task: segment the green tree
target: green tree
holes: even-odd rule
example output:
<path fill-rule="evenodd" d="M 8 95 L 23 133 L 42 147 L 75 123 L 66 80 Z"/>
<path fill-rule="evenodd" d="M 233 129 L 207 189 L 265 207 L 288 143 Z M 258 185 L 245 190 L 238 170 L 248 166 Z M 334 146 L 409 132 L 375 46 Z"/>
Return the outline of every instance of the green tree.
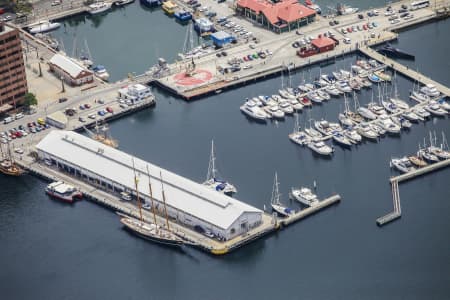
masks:
<path fill-rule="evenodd" d="M 25 98 L 24 105 L 28 108 L 32 105 L 37 105 L 38 102 L 34 94 L 29 92 L 25 94 Z"/>

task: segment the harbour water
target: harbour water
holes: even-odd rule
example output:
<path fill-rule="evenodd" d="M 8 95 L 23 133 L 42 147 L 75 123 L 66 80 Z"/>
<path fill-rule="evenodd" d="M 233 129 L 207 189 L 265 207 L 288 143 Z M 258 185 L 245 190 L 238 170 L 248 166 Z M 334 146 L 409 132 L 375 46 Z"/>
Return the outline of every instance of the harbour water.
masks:
<path fill-rule="evenodd" d="M 310 150 L 292 144 L 287 137 L 293 127 L 293 118 L 289 117 L 283 122 L 261 124 L 250 121 L 238 110 L 245 97 L 275 94 L 281 84 L 280 76 L 199 100 L 189 103 L 155 89 L 158 103 L 155 108 L 137 113 L 110 124 L 112 135 L 120 141 L 119 148 L 196 181 L 202 181 L 206 175 L 211 139 L 215 141 L 218 167 L 222 175 L 238 187 L 237 198 L 260 208 L 268 206 L 274 173 L 278 172 L 284 202 L 296 207 L 296 203 L 290 203 L 287 196 L 291 186 L 317 184 L 317 192 L 321 198 L 337 191 L 342 197 L 342 202 L 280 232 L 223 257 L 213 257 L 190 248 L 179 252 L 160 247 L 137 238 L 124 231 L 114 213 L 87 201 L 81 201 L 72 206 L 51 200 L 43 192 L 46 183 L 29 175 L 19 178 L 0 177 L 0 266 L 0 289 L 4 299 L 27 299 L 31 298 L 62 299 L 213 299 L 318 299 L 449 299 L 450 293 L 449 195 L 450 168 L 399 185 L 403 216 L 400 220 L 379 229 L 374 220 L 392 209 L 389 177 L 392 173 L 389 167 L 389 158 L 413 153 L 431 130 L 450 136 L 448 117 L 417 124 L 399 137 L 387 137 L 376 143 L 366 142 L 347 151 L 336 145 L 336 153 L 330 161 L 315 157 Z M 142 72 L 143 61 L 154 62 L 159 54 L 139 44 L 159 45 L 161 53 L 174 56 L 182 47 L 185 29 L 158 11 L 144 22 L 142 16 L 129 18 L 141 25 L 135 48 L 126 43 L 132 53 L 124 48 L 119 54 L 114 46 L 103 43 L 105 51 L 98 51 L 102 45 L 89 41 L 92 54 L 119 79 L 131 71 Z M 450 19 L 429 24 L 401 33 L 397 46 L 416 55 L 415 67 L 439 82 L 450 85 L 448 60 Z M 335 121 L 344 101 L 340 97 L 300 114 L 301 127 L 311 118 Z M 303 72 L 305 79 L 341 68 L 348 68 L 357 56 L 347 56 L 324 68 L 313 67 Z M 92 35 L 111 19 L 141 8 L 136 2 L 128 8 L 108 14 L 97 29 L 89 29 L 88 23 L 78 25 L 77 33 L 84 29 Z M 180 39 L 168 38 L 166 45 L 162 38 L 165 33 L 150 32 L 154 20 L 179 34 Z M 398 76 L 398 90 L 405 100 L 413 82 Z M 104 27 L 102 36 L 115 35 L 120 32 L 117 25 Z M 357 94 L 361 105 L 371 100 L 371 90 Z M 299 72 L 290 76 L 293 83 L 298 84 L 303 75 Z M 288 74 L 284 75 L 284 83 L 288 83 Z"/>

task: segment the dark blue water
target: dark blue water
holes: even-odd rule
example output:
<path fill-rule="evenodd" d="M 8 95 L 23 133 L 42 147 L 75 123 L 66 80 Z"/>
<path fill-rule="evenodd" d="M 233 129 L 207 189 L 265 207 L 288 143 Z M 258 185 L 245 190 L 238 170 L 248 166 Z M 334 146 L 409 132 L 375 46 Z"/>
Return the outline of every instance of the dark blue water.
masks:
<path fill-rule="evenodd" d="M 400 220 L 382 228 L 376 226 L 375 219 L 391 210 L 392 204 L 388 179 L 391 174 L 388 163 L 391 157 L 413 153 L 430 131 L 445 132 L 450 139 L 449 118 L 437 119 L 416 125 L 398 138 L 388 137 L 377 143 L 365 143 L 349 150 L 337 149 L 332 160 L 316 159 L 309 150 L 292 144 L 287 137 L 293 126 L 293 117 L 283 122 L 262 125 L 249 121 L 238 110 L 244 98 L 261 94 L 273 94 L 281 84 L 281 78 L 277 77 L 197 101 L 188 103 L 156 90 L 158 106 L 111 123 L 111 133 L 119 140 L 121 149 L 197 181 L 203 180 L 206 175 L 211 139 L 215 140 L 219 171 L 239 188 L 236 198 L 261 208 L 269 203 L 274 173 L 278 172 L 284 202 L 289 203 L 287 196 L 290 186 L 318 184 L 318 195 L 324 197 L 336 192 L 342 195 L 342 202 L 284 230 L 223 257 L 214 257 L 193 249 L 182 252 L 172 251 L 141 240 L 125 232 L 112 212 L 84 200 L 71 207 L 49 199 L 42 193 L 46 183 L 31 176 L 19 178 L 0 177 L 1 200 L 0 207 L 0 290 L 4 299 L 279 299 L 450 299 L 450 242 L 449 235 L 450 189 L 450 168 L 399 185 L 403 215 Z M 401 34 L 398 47 L 415 52 L 420 70 L 440 82 L 449 84 L 446 52 L 432 49 L 449 46 L 448 38 L 442 32 L 449 31 L 450 21 L 429 24 Z M 300 115 L 301 126 L 310 118 L 336 120 L 343 103 L 343 99 L 336 99 Z M 314 67 L 303 72 L 307 78 L 339 68 L 348 68 L 357 57 L 349 56 L 325 68 Z M 398 86 L 402 99 L 406 97 L 413 83 L 399 76 Z M 371 91 L 358 94 L 361 105 L 370 101 Z M 297 84 L 302 76 L 301 72 L 292 75 L 292 81 Z M 130 67 L 135 64 L 134 57 L 129 57 Z"/>

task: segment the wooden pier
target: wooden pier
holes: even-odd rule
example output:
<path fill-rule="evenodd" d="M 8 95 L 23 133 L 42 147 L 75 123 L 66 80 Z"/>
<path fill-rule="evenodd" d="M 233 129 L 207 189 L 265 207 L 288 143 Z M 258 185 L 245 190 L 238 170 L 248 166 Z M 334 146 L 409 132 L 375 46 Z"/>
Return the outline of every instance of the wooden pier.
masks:
<path fill-rule="evenodd" d="M 337 194 L 318 202 L 317 204 L 301 210 L 285 218 L 277 220 L 283 226 L 287 226 L 296 222 L 327 207 L 339 202 L 341 198 L 339 194 Z"/>
<path fill-rule="evenodd" d="M 450 97 L 450 88 L 447 87 L 418 72 L 391 59 L 382 55 L 376 51 L 368 47 L 360 47 L 359 51 L 371 58 L 376 60 L 381 63 L 385 64 L 393 69 L 399 73 L 403 74 L 411 79 L 415 80 L 424 84 L 432 84 L 443 94 Z"/>
<path fill-rule="evenodd" d="M 438 162 L 429 165 L 401 175 L 390 178 L 393 200 L 393 211 L 384 216 L 381 217 L 376 220 L 377 225 L 382 226 L 388 223 L 401 217 L 401 212 L 400 197 L 399 192 L 398 183 L 409 180 L 428 173 L 444 168 L 450 165 L 450 159 L 449 159 Z"/>

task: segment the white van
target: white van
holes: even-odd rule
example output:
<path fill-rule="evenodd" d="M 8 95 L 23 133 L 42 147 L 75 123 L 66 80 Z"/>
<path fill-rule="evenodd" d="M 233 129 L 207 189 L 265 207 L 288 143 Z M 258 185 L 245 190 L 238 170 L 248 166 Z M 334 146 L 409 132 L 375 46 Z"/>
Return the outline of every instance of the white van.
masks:
<path fill-rule="evenodd" d="M 6 124 L 10 123 L 14 121 L 14 118 L 10 117 L 6 117 L 3 122 L 5 124 Z"/>
<path fill-rule="evenodd" d="M 349 44 L 351 44 L 351 39 L 347 37 L 345 38 L 344 39 L 344 43 Z"/>
<path fill-rule="evenodd" d="M 17 120 L 23 118 L 24 117 L 23 113 L 19 113 L 15 115 L 15 119 Z"/>

